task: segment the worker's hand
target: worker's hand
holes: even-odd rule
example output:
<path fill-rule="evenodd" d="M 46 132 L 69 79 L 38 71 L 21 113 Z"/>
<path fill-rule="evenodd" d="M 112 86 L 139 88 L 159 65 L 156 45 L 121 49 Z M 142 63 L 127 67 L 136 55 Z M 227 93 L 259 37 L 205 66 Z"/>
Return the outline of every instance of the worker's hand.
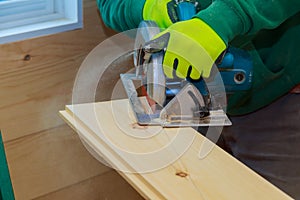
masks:
<path fill-rule="evenodd" d="M 190 77 L 191 79 L 196 80 L 202 77 L 206 78 L 209 77 L 212 66 L 221 53 L 226 49 L 226 44 L 212 28 L 204 22 L 198 18 L 193 18 L 193 19 L 176 23 L 170 26 L 169 28 L 155 36 L 146 49 L 147 51 L 154 52 L 161 49 L 165 49 L 163 64 L 164 71 L 167 77 L 174 78 L 174 71 L 177 77 L 184 78 Z"/>
<path fill-rule="evenodd" d="M 160 28 L 167 28 L 178 20 L 177 14 L 174 6 L 175 2 L 172 0 L 146 0 L 144 5 L 143 12 L 143 19 L 146 20 L 151 20 L 156 22 Z"/>

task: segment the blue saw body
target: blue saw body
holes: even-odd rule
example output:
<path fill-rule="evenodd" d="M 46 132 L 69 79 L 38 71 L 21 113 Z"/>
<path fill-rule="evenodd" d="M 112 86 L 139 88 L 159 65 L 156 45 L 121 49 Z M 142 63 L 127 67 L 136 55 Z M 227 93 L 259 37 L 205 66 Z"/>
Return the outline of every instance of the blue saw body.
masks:
<path fill-rule="evenodd" d="M 233 93 L 236 91 L 250 90 L 252 83 L 252 77 L 253 65 L 252 60 L 250 54 L 246 51 L 238 48 L 232 47 L 228 47 L 225 54 L 222 59 L 220 64 L 217 65 L 223 80 L 224 86 L 227 93 Z M 177 14 L 180 21 L 190 20 L 196 13 L 196 2 L 188 1 L 179 1 L 176 6 Z M 203 95 L 208 95 L 207 86 L 206 84 L 211 84 L 209 83 L 205 83 L 203 79 L 197 80 L 199 81 L 188 80 L 196 86 Z"/>

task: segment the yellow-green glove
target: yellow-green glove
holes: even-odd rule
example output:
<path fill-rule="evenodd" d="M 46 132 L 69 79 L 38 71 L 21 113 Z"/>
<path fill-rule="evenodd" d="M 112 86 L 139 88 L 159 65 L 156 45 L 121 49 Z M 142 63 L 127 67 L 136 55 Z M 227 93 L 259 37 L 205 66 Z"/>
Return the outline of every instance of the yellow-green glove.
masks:
<path fill-rule="evenodd" d="M 183 78 L 189 77 L 195 81 L 201 77 L 205 78 L 209 77 L 212 66 L 221 53 L 226 49 L 226 45 L 217 33 L 208 25 L 199 18 L 193 18 L 193 19 L 176 23 L 172 25 L 167 29 L 156 36 L 154 40 L 150 41 L 149 51 L 154 51 L 165 48 L 165 53 L 163 61 L 163 65 L 164 71 L 167 77 L 172 78 L 174 77 L 174 72 L 176 72 L 176 76 Z"/>
<path fill-rule="evenodd" d="M 144 5 L 143 12 L 143 19 L 146 20 L 150 20 L 155 21 L 160 28 L 167 28 L 178 20 L 177 14 L 175 8 L 175 2 L 171 0 L 146 0 Z"/>

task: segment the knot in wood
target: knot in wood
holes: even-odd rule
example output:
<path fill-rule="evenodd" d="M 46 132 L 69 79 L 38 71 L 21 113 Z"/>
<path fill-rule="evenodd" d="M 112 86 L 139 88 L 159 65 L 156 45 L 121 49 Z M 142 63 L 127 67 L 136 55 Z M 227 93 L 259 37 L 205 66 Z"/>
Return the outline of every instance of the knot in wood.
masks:
<path fill-rule="evenodd" d="M 23 59 L 25 61 L 27 61 L 31 60 L 31 55 L 27 54 L 26 54 Z"/>
<path fill-rule="evenodd" d="M 183 178 L 188 176 L 189 175 L 185 172 L 179 171 L 181 172 L 176 172 L 176 175 Z"/>

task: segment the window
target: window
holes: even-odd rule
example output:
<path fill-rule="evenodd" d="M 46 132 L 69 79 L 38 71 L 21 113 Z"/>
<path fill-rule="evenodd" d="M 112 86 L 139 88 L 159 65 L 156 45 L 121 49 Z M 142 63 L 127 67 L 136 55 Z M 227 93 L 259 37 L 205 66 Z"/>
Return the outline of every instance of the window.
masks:
<path fill-rule="evenodd" d="M 82 28 L 82 0 L 0 0 L 0 44 L 45 35 L 66 31 L 75 29 Z"/>

